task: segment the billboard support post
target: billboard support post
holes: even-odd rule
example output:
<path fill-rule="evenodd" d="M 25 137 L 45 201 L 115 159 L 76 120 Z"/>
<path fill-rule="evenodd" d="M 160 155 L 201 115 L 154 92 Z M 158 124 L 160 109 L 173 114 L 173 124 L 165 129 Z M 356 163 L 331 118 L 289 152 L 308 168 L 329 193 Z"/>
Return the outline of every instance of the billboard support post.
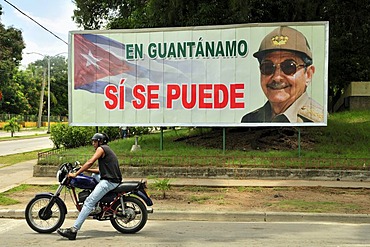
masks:
<path fill-rule="evenodd" d="M 163 151 L 163 127 L 160 127 L 160 151 Z"/>
<path fill-rule="evenodd" d="M 226 129 L 224 126 L 223 131 L 223 153 L 225 153 L 226 145 Z"/>
<path fill-rule="evenodd" d="M 298 157 L 302 156 L 301 155 L 301 134 L 299 126 L 298 128 Z"/>

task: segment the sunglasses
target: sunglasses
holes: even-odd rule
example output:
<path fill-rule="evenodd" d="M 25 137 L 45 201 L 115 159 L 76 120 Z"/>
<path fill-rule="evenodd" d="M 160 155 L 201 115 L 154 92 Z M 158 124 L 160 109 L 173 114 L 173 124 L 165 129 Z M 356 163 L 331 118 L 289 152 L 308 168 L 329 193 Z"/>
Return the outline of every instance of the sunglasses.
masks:
<path fill-rule="evenodd" d="M 266 76 L 272 75 L 274 74 L 277 67 L 279 66 L 283 73 L 287 75 L 294 75 L 299 67 L 306 67 L 306 65 L 304 64 L 298 64 L 293 60 L 286 60 L 279 64 L 275 64 L 271 61 L 265 61 L 260 64 L 260 72 L 264 75 L 268 75 Z"/>

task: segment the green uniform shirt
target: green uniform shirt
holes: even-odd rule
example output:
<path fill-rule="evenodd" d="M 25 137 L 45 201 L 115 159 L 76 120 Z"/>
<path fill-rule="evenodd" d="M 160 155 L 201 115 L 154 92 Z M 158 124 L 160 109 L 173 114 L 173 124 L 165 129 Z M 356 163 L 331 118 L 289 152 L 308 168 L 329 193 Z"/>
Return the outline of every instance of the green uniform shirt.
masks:
<path fill-rule="evenodd" d="M 266 102 L 264 106 L 258 109 L 243 116 L 241 123 L 254 122 L 289 122 L 293 123 L 312 122 L 323 122 L 324 118 L 324 111 L 322 106 L 318 103 L 308 96 L 307 92 L 305 92 L 283 113 L 272 117 L 272 111 L 270 103 Z"/>

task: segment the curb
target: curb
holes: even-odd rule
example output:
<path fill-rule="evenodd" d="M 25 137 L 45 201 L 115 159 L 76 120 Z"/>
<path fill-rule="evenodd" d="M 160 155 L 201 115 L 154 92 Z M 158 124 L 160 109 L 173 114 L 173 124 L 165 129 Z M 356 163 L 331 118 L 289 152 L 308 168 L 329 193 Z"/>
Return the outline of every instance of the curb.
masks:
<path fill-rule="evenodd" d="M 237 212 L 233 213 L 225 212 L 212 212 L 190 211 L 156 211 L 152 214 L 149 214 L 149 220 L 174 221 L 213 221 L 218 222 L 222 221 L 241 222 L 327 222 L 350 223 L 355 224 L 370 223 L 370 215 L 364 214 L 337 214 L 315 213 L 292 213 L 270 212 Z M 25 210 L 0 210 L 0 218 L 25 219 Z M 66 218 L 76 218 L 78 214 L 78 210 L 72 210 L 67 214 Z"/>
<path fill-rule="evenodd" d="M 145 178 L 150 176 L 166 178 L 193 179 L 202 179 L 206 178 L 211 179 L 233 179 L 237 180 L 244 179 L 254 179 L 293 180 L 306 180 L 329 181 L 370 182 L 370 170 L 340 170 L 318 169 L 299 169 L 289 168 L 285 169 L 281 168 L 260 168 L 238 167 L 231 168 L 227 167 L 173 167 L 169 166 L 159 167 L 149 167 L 121 166 L 122 177 L 140 177 Z M 58 169 L 59 166 L 43 164 L 37 164 L 33 166 L 33 177 L 54 177 Z"/>

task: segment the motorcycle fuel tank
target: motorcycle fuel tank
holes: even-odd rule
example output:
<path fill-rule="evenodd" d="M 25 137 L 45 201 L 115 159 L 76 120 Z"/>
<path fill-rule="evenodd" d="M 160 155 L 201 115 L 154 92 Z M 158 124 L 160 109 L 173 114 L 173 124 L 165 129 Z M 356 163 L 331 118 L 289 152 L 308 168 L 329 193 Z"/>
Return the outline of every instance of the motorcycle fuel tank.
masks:
<path fill-rule="evenodd" d="M 73 187 L 75 187 L 83 189 L 94 189 L 98 182 L 92 177 L 87 176 L 82 174 L 81 174 L 74 178 L 72 179 L 70 183 Z"/>

